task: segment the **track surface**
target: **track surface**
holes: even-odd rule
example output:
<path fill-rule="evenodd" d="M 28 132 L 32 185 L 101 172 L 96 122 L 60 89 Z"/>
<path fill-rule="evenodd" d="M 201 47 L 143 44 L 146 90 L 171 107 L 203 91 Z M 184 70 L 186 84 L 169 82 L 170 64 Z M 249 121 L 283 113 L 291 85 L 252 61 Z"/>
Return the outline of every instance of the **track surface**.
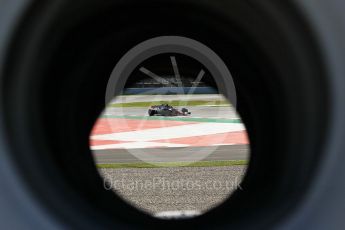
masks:
<path fill-rule="evenodd" d="M 213 106 L 188 106 L 190 107 L 185 107 L 192 113 L 191 117 L 213 118 L 226 118 L 231 119 L 238 118 L 238 116 L 235 110 L 231 107 Z M 108 107 L 105 112 L 104 114 L 107 115 L 127 115 L 144 116 L 148 116 L 147 112 L 148 108 L 138 107 Z"/>
<path fill-rule="evenodd" d="M 233 145 L 231 146 L 218 146 L 210 155 L 203 159 L 203 161 L 212 161 L 235 160 L 247 160 L 249 156 L 249 152 L 248 145 Z M 93 151 L 94 156 L 96 163 L 100 164 L 123 163 L 129 163 L 142 162 L 133 155 L 124 149 L 117 149 L 115 150 L 99 150 Z M 187 151 L 192 153 L 197 151 L 201 148 L 213 148 L 211 147 L 190 147 L 186 148 L 169 148 L 168 152 L 166 148 L 145 149 L 153 155 L 157 155 L 157 160 L 150 158 L 154 162 L 168 162 L 175 157 L 180 160 L 179 156 Z M 190 161 L 192 162 L 196 160 L 195 155 L 191 154 L 189 158 L 184 158 L 184 161 Z M 169 160 L 165 161 L 162 157 L 163 153 Z"/>
<path fill-rule="evenodd" d="M 195 161 L 196 159 L 192 153 L 201 149 L 212 149 L 211 154 L 202 160 L 204 161 L 239 160 L 243 160 L 248 159 L 249 152 L 248 147 L 244 142 L 235 137 L 236 133 L 230 134 L 205 135 L 211 130 L 198 131 L 203 138 L 195 139 L 197 137 L 184 137 L 183 141 L 179 140 L 173 145 L 174 141 L 173 137 L 166 137 L 164 138 L 170 139 L 169 148 L 156 146 L 152 148 L 146 143 L 140 143 L 143 141 L 150 141 L 157 142 L 156 139 L 151 140 L 142 139 L 150 137 L 141 129 L 146 128 L 159 128 L 158 125 L 162 125 L 166 128 L 161 130 L 161 138 L 168 135 L 168 125 L 196 124 L 192 121 L 188 122 L 188 117 L 186 117 L 185 123 L 170 121 L 151 121 L 117 120 L 112 129 L 103 133 L 109 133 L 114 132 L 114 127 L 120 132 L 130 131 L 132 136 L 137 132 L 137 128 L 141 128 L 140 137 L 129 138 L 127 132 L 125 138 L 117 134 L 114 136 L 103 136 L 102 139 L 108 139 L 97 141 L 101 144 L 109 144 L 111 148 L 111 141 L 113 138 L 117 140 L 142 141 L 135 143 L 121 143 L 113 142 L 114 146 L 120 146 L 115 149 L 106 149 L 101 146 L 93 147 L 93 152 L 97 163 L 101 163 L 105 164 L 112 163 L 131 163 L 140 161 L 125 148 L 137 148 L 134 146 L 145 146 L 145 152 L 150 152 L 150 155 L 158 155 L 157 159 L 149 158 L 153 162 L 168 162 L 175 158 L 181 160 L 181 155 L 187 152 L 191 153 L 189 158 L 183 158 L 183 161 Z M 233 107 L 227 106 L 226 107 L 220 106 L 192 106 L 187 108 L 192 112 L 191 118 L 205 118 L 236 119 L 239 117 Z M 147 108 L 140 107 L 124 107 L 120 108 L 114 107 L 108 107 L 103 115 L 108 116 L 138 116 L 147 117 Z M 150 96 L 131 96 L 117 100 L 117 102 L 139 101 L 147 101 L 156 99 L 161 100 L 162 98 L 158 97 L 150 98 Z M 176 135 L 182 135 L 191 131 L 195 132 L 197 130 L 186 130 L 184 125 L 180 130 L 176 131 Z M 213 130 L 217 126 L 226 128 L 230 124 L 212 123 L 208 123 Z M 214 151 L 214 146 L 208 147 L 208 141 L 211 145 L 217 143 L 217 138 L 219 138 L 219 145 Z M 202 95 L 197 95 L 195 99 L 210 99 Z M 226 145 L 222 146 L 222 140 L 224 144 L 229 143 L 233 143 L 237 145 Z M 162 157 L 164 154 L 169 160 L 165 161 Z M 182 146 L 189 141 L 189 147 Z M 96 143 L 98 137 L 95 136 L 93 142 Z M 133 130 L 127 130 L 129 125 Z M 220 99 L 218 95 L 213 96 Z M 103 125 L 107 126 L 108 122 Z M 159 133 L 158 129 L 155 134 Z M 230 138 L 231 141 L 225 140 Z M 179 126 L 175 126 L 177 130 Z M 215 139 L 211 142 L 212 138 Z M 97 134 L 103 134 L 102 132 Z M 198 124 L 203 125 L 203 123 Z"/>

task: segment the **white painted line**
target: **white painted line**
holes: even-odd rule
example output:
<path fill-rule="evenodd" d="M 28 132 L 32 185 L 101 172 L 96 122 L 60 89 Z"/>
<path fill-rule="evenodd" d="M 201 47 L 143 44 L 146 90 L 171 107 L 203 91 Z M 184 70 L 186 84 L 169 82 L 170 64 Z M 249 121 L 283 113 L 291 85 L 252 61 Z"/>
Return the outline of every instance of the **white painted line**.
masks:
<path fill-rule="evenodd" d="M 165 139 L 169 139 L 189 137 L 207 135 L 223 133 L 239 131 L 245 130 L 244 124 L 236 123 L 197 123 L 199 124 L 194 124 L 170 127 L 150 129 L 138 130 L 139 131 L 124 132 L 108 134 L 98 135 L 90 137 L 95 140 L 107 140 L 130 141 L 145 142 Z"/>
<path fill-rule="evenodd" d="M 159 142 L 129 142 L 131 143 L 127 143 L 113 144 L 103 145 L 91 146 L 91 150 L 96 150 L 115 149 L 139 149 L 143 148 L 162 147 L 186 147 L 190 145 L 182 144 L 178 144 Z"/>
<path fill-rule="evenodd" d="M 236 143 L 218 143 L 216 144 L 212 144 L 212 146 L 225 146 L 232 145 L 236 145 Z"/>

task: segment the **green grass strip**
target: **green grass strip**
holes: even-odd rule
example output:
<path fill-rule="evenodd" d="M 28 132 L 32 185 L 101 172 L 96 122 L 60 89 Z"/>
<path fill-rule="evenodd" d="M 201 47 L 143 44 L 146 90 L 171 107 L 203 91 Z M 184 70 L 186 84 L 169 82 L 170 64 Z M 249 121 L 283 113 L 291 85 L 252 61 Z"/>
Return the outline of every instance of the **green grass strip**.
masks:
<path fill-rule="evenodd" d="M 110 168 L 114 169 L 125 168 L 150 168 L 171 167 L 213 167 L 230 166 L 247 165 L 249 161 L 245 160 L 230 160 L 226 161 L 202 161 L 194 162 L 189 164 L 186 162 L 164 162 L 154 163 L 154 164 L 142 162 L 138 163 L 124 163 L 104 164 L 97 164 L 98 169 L 99 168 Z"/>
<path fill-rule="evenodd" d="M 148 107 L 153 105 L 168 104 L 172 106 L 203 106 L 207 105 L 222 106 L 230 106 L 230 105 L 227 101 L 223 100 L 201 100 L 185 101 L 181 101 L 175 100 L 177 101 L 156 101 L 138 102 L 120 103 L 112 104 L 111 104 L 107 107 Z"/>
<path fill-rule="evenodd" d="M 237 118 L 233 119 L 215 118 L 208 118 L 188 117 L 173 117 L 155 116 L 151 116 L 153 117 L 147 116 L 129 116 L 123 115 L 125 116 L 105 115 L 107 116 L 101 116 L 104 118 L 118 118 L 123 119 L 142 120 L 164 120 L 175 121 L 194 122 L 206 122 L 225 123 L 242 123 L 241 119 Z"/>

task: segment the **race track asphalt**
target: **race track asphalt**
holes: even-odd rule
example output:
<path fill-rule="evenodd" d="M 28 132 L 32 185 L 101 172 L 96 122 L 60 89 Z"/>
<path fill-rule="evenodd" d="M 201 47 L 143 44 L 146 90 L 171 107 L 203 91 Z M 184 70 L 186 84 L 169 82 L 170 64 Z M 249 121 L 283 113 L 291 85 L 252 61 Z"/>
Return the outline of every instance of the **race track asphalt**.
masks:
<path fill-rule="evenodd" d="M 152 162 L 164 162 L 164 160 L 164 158 L 162 158 L 162 154 L 165 154 L 169 160 L 165 162 L 168 162 L 176 156 L 177 160 L 181 154 L 185 155 L 186 151 L 191 152 L 191 153 L 197 151 L 201 148 L 204 150 L 208 148 L 212 150 L 210 155 L 203 159 L 203 161 L 213 161 L 236 160 L 248 160 L 249 154 L 249 149 L 248 145 L 229 145 L 227 146 L 218 146 L 215 150 L 214 147 L 198 147 L 176 148 L 169 148 L 168 152 L 166 148 L 158 148 L 146 149 L 144 150 L 150 152 L 150 155 L 157 155 L 157 159 L 151 158 Z M 115 150 L 97 150 L 93 151 L 93 153 L 96 163 L 101 164 L 124 163 L 134 163 L 141 162 L 141 160 L 132 155 L 128 150 L 124 149 L 117 149 Z M 192 162 L 196 160 L 195 155 L 191 154 L 189 158 L 184 158 L 184 161 L 188 162 Z"/>
<path fill-rule="evenodd" d="M 238 118 L 238 116 L 236 112 L 232 107 L 226 106 L 188 106 L 190 107 L 186 107 L 191 113 L 191 118 L 195 117 L 206 118 L 221 118 L 234 119 Z M 147 112 L 149 108 L 143 107 L 108 107 L 105 113 L 104 114 L 109 116 L 113 115 L 120 116 L 148 116 Z M 182 108 L 178 107 L 176 107 L 180 109 Z"/>

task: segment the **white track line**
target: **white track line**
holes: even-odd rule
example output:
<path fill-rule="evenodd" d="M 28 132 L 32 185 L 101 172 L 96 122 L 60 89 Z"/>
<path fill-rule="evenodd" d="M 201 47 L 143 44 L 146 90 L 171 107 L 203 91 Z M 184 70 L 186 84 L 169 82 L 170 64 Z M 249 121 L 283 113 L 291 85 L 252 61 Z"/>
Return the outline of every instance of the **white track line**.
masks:
<path fill-rule="evenodd" d="M 178 144 L 159 142 L 130 142 L 128 143 L 112 144 L 104 145 L 92 146 L 91 149 L 94 150 L 116 149 L 139 149 L 143 148 L 162 147 L 186 147 L 190 145 L 182 144 Z"/>
<path fill-rule="evenodd" d="M 139 131 L 124 132 L 108 134 L 98 135 L 90 137 L 95 140 L 112 140 L 125 141 L 148 142 L 158 140 L 167 139 L 182 138 L 187 137 L 207 135 L 239 131 L 245 130 L 243 124 L 237 123 L 197 123 L 199 124 L 194 124 L 170 127 L 150 129 L 138 130 Z"/>
<path fill-rule="evenodd" d="M 236 145 L 236 143 L 218 143 L 216 144 L 212 144 L 212 146 L 225 146 L 232 145 Z"/>

